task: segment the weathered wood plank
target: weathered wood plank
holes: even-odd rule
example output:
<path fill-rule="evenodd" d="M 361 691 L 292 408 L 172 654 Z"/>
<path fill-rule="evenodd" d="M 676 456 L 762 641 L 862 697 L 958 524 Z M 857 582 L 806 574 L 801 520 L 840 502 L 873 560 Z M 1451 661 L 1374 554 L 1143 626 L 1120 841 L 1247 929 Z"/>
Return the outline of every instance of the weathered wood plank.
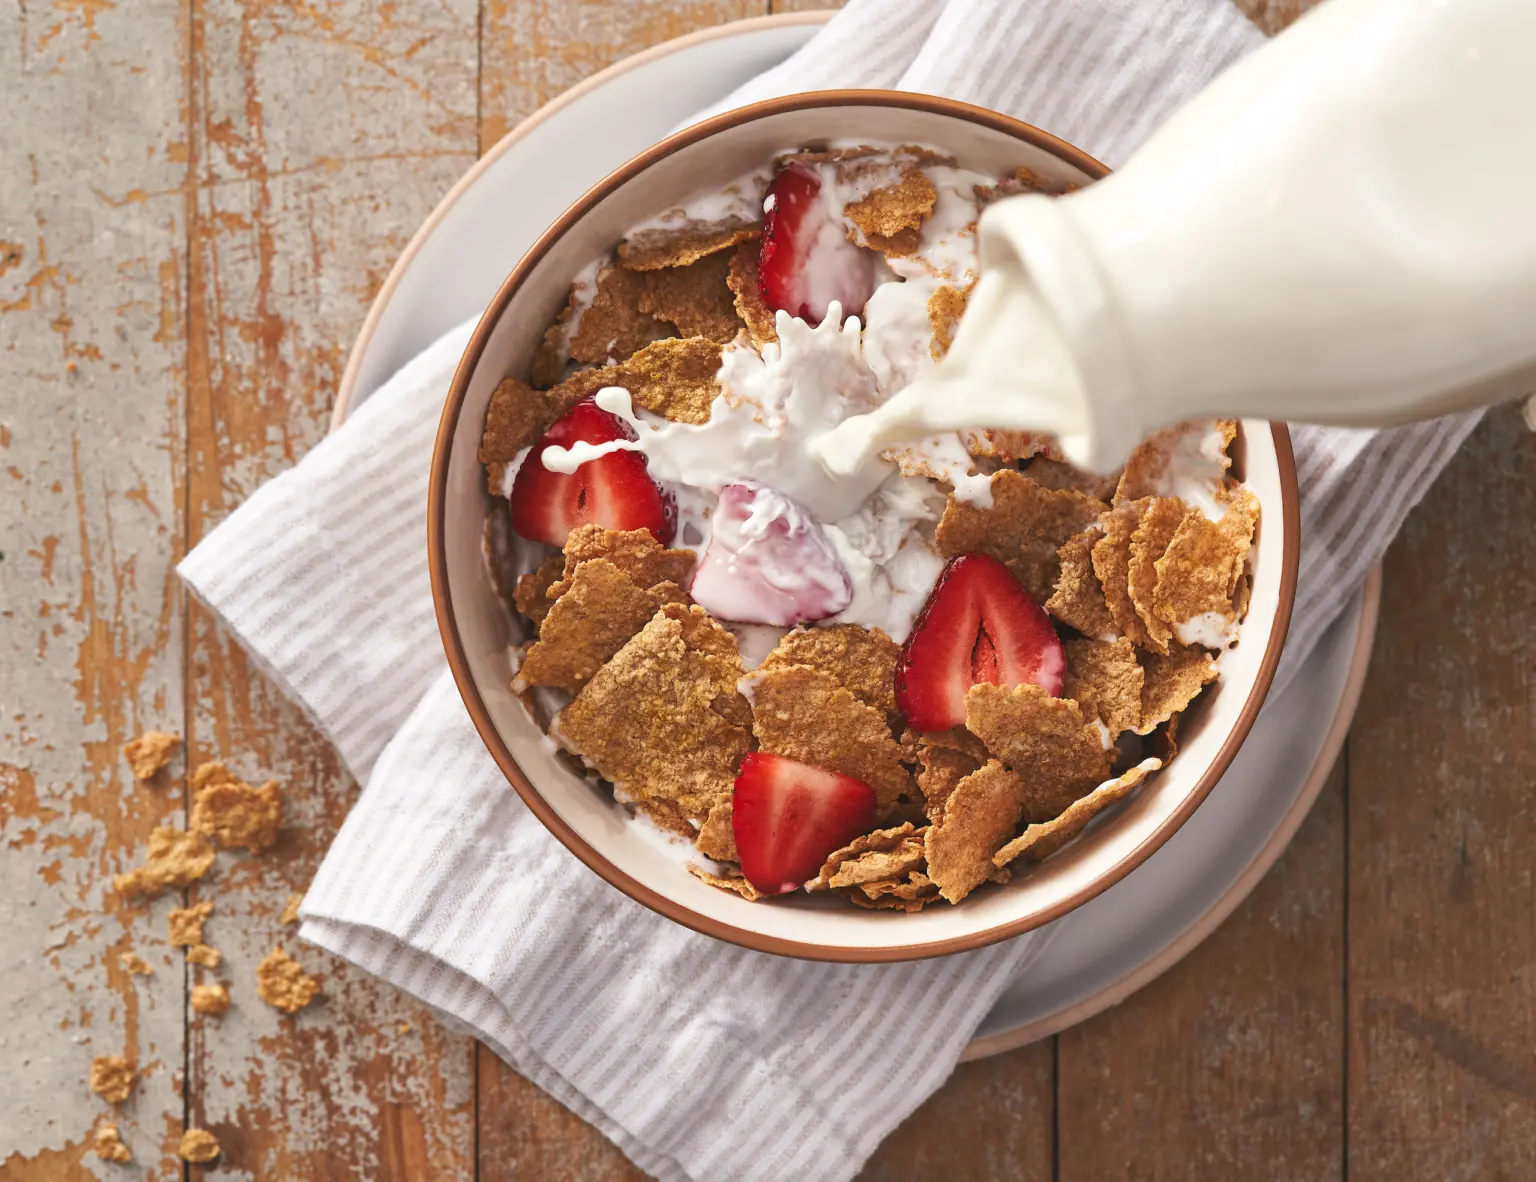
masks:
<path fill-rule="evenodd" d="M 194 200 L 190 273 L 189 534 L 194 542 L 268 477 L 292 463 L 325 432 L 333 387 L 369 301 L 411 233 L 475 155 L 476 4 L 471 0 L 392 6 L 196 0 L 192 8 Z M 276 778 L 287 791 L 286 832 L 263 858 L 234 857 L 210 896 L 217 902 L 208 937 L 226 956 L 221 970 L 199 976 L 229 981 L 235 1005 L 224 1019 L 195 1018 L 190 1041 L 191 1113 L 223 1141 L 227 1176 L 313 1182 L 342 1178 L 465 1180 L 473 1176 L 472 1043 L 445 1032 L 419 1005 L 299 943 L 276 920 L 289 891 L 302 890 L 356 793 L 328 746 L 200 609 L 191 612 L 188 708 L 193 761 L 222 757 L 247 778 Z M 261 1004 L 254 990 L 255 965 L 278 944 L 325 977 L 325 999 L 291 1019 Z"/>
<path fill-rule="evenodd" d="M 175 770 L 154 786 L 138 786 L 118 751 L 143 728 L 180 729 L 183 618 L 171 569 L 181 542 L 184 218 L 179 193 L 185 177 L 185 26 L 177 0 L 145 0 L 130 11 L 105 4 L 0 6 L 0 105 L 6 127 L 0 149 L 0 597 L 0 1013 L 0 1175 L 15 1182 L 92 1178 L 107 1167 L 88 1154 L 90 1132 L 112 1109 L 86 1086 L 93 1056 L 123 1054 L 136 1063 L 144 1075 L 114 1119 L 135 1158 L 136 1177 L 180 1178 L 167 1155 L 180 1131 L 183 979 L 180 954 L 167 948 L 163 916 L 176 899 L 128 908 L 111 892 L 111 876 L 135 866 L 151 827 L 182 818 L 181 782 Z M 127 975 L 117 957 L 134 949 L 155 968 L 151 976 Z"/>
<path fill-rule="evenodd" d="M 1007 1179 L 1011 1182 L 1052 1182 L 1054 1127 L 1054 1040 L 1047 1040 L 980 1061 L 960 1065 L 943 1087 L 896 1129 L 874 1154 L 859 1177 L 867 1182 L 924 1182 L 937 1178 L 961 1180 Z"/>
<path fill-rule="evenodd" d="M 1351 1179 L 1433 1178 L 1444 1181 L 1531 1177 L 1536 1157 L 1536 906 L 1531 851 L 1536 848 L 1536 816 L 1530 807 L 1536 771 L 1536 552 L 1527 511 L 1536 501 L 1536 440 L 1511 406 L 1490 415 L 1415 513 L 1387 557 L 1379 641 L 1350 748 L 1349 891 L 1349 1171 Z"/>
<path fill-rule="evenodd" d="M 1344 775 L 1342 761 L 1296 838 L 1272 872 L 1223 926 L 1176 967 L 1119 1006 L 1059 1036 L 1059 1182 L 1102 1182 L 1113 1179 L 1236 1178 L 1282 1182 L 1343 1177 Z"/>

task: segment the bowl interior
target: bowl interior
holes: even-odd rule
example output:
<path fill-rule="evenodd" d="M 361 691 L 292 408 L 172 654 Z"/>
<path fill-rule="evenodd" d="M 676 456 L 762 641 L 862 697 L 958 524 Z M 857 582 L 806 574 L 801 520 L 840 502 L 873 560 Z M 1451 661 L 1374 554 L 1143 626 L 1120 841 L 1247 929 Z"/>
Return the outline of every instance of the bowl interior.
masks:
<path fill-rule="evenodd" d="M 755 947 L 836 959 L 897 959 L 957 950 L 1044 923 L 1111 885 L 1172 831 L 1214 781 L 1213 765 L 1231 757 L 1239 729 L 1251 721 L 1266 654 L 1279 629 L 1285 559 L 1284 465 L 1268 422 L 1242 423 L 1242 474 L 1262 503 L 1263 519 L 1253 554 L 1251 604 L 1240 642 L 1222 658 L 1222 678 L 1182 720 L 1179 757 L 1124 805 L 1065 850 L 1003 887 L 980 890 L 959 907 L 932 906 L 917 914 L 860 911 L 840 901 L 798 897 L 769 906 L 749 902 L 696 881 L 684 869 L 693 851 L 628 813 L 578 772 L 544 735 L 509 688 L 508 646 L 521 639 L 487 571 L 481 545 L 490 502 L 476 453 L 485 410 L 498 380 L 509 374 L 526 376 L 535 347 L 579 270 L 610 249 L 631 225 L 729 182 L 784 149 L 819 140 L 856 138 L 932 144 L 955 156 L 962 166 L 1002 176 L 1023 165 L 1052 180 L 1091 180 L 1093 162 L 1043 137 L 1032 143 L 1008 121 L 952 106 L 937 110 L 905 105 L 936 100 L 892 97 L 881 103 L 838 101 L 771 111 L 676 148 L 614 185 L 593 190 L 518 266 L 498 317 L 477 334 L 458 379 L 465 389 L 456 418 L 449 409 L 436 463 L 439 612 L 451 652 L 458 641 L 460 685 L 494 753 L 514 782 L 526 776 L 555 830 L 577 854 L 630 893 L 693 927 Z"/>

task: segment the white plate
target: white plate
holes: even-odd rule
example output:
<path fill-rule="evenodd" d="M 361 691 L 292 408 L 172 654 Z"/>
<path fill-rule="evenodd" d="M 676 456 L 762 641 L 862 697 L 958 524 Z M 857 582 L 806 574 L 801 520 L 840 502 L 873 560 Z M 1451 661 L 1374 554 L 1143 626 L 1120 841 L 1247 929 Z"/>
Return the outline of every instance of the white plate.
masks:
<path fill-rule="evenodd" d="M 827 14 L 807 13 L 736 22 L 665 43 L 591 77 L 510 132 L 455 185 L 414 236 L 384 284 L 354 345 L 334 406 L 332 429 L 403 364 L 452 326 L 480 313 L 515 262 L 562 210 L 600 178 L 743 81 L 780 60 L 808 39 Z M 1363 678 L 1373 634 L 1380 577 L 1374 576 L 1360 598 L 1332 630 L 1285 694 L 1264 712 L 1232 767 L 1194 817 L 1154 856 L 1114 888 L 1049 927 L 1051 949 L 997 1004 L 965 1055 L 981 1057 L 1048 1035 L 1114 1004 L 1175 963 L 1235 908 L 1279 855 L 1307 812 L 1340 748 Z"/>

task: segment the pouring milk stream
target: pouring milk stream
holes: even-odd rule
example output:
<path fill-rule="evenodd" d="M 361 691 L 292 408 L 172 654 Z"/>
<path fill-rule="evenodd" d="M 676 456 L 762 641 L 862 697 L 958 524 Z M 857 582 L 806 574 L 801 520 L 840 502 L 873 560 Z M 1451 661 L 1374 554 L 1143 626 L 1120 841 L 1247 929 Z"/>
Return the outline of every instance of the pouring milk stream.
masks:
<path fill-rule="evenodd" d="M 952 430 L 988 427 L 1055 432 L 1069 461 L 1095 471 L 1111 471 L 1146 433 L 1174 422 L 1217 415 L 1381 427 L 1504 400 L 1536 391 L 1536 0 L 1329 0 L 1225 74 L 1162 127 L 1120 171 L 1075 194 L 1008 198 L 985 210 L 977 229 L 981 274 L 947 357 L 888 402 L 810 442 L 813 453 L 834 474 L 852 473 L 883 447 Z"/>

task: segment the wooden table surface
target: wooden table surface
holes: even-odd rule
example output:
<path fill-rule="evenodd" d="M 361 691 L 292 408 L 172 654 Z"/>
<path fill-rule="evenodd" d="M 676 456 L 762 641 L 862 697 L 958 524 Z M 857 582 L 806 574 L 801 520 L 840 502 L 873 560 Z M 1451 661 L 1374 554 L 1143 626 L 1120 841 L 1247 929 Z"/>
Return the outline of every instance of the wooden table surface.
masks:
<path fill-rule="evenodd" d="M 232 508 L 320 439 L 350 342 L 393 260 L 439 197 L 485 147 L 550 97 L 617 58 L 700 26 L 765 12 L 765 0 L 345 0 L 13 0 L 0 14 L 0 344 L 0 1179 L 180 1178 L 174 1147 L 186 1122 L 212 1129 L 225 1148 L 221 1176 L 285 1181 L 631 1179 L 639 1175 L 600 1135 L 406 998 L 297 943 L 276 919 L 291 890 L 302 890 L 357 791 L 325 743 L 176 584 L 172 564 Z M 868 1178 L 1512 1179 L 1536 1177 L 1536 809 L 1536 556 L 1527 521 L 1536 497 L 1535 439 L 1510 409 L 1491 415 L 1419 509 L 1388 557 L 1378 649 L 1347 751 L 1294 845 L 1245 905 L 1189 959 L 1126 1003 L 1052 1040 L 964 1067 L 876 1153 Z M 150 828 L 186 809 L 182 761 L 165 786 L 136 785 L 119 746 L 146 728 L 187 735 L 191 762 L 223 756 L 245 777 L 277 777 L 287 790 L 289 827 L 269 856 L 220 861 L 207 939 L 223 952 L 235 1007 L 220 1021 L 189 1013 L 187 967 L 165 938 L 170 898 L 127 908 L 106 889 L 111 874 L 136 865 Z M 93 1055 L 133 1057 L 145 1074 L 117 1118 L 136 1164 L 108 1166 L 87 1153 L 88 1134 L 110 1109 L 85 1086 Z M 325 1001 L 291 1020 L 255 999 L 254 966 L 279 943 L 325 977 Z M 1250 13 L 1275 30 L 1307 0 L 1247 0 Z M 152 976 L 127 976 L 117 955 L 133 948 L 155 967 Z"/>

